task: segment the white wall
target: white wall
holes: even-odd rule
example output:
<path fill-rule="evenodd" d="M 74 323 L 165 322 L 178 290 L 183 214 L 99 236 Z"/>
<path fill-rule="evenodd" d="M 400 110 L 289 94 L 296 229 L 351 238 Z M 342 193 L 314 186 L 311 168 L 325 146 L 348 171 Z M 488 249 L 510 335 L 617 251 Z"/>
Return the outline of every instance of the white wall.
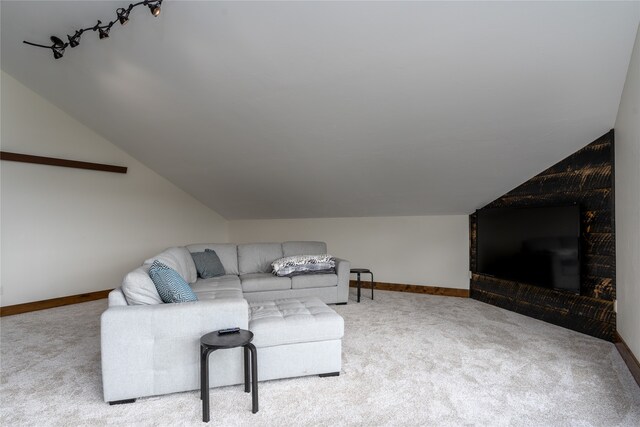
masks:
<path fill-rule="evenodd" d="M 460 215 L 442 216 L 347 218 L 275 220 L 238 220 L 229 222 L 229 241 L 246 242 L 300 240 L 318 240 L 327 242 L 328 250 L 332 255 L 350 260 L 353 267 L 371 268 L 377 281 L 397 283 L 469 289 L 469 249 L 468 216 Z"/>
<path fill-rule="evenodd" d="M 640 27 L 639 27 L 615 125 L 615 172 L 616 272 L 618 309 L 617 320 L 617 330 L 637 358 L 640 358 Z"/>
<path fill-rule="evenodd" d="M 127 174 L 120 174 L 2 161 L 0 166 L 1 190 L 1 302 L 3 306 L 118 287 L 125 273 L 165 247 L 201 241 L 227 241 L 227 223 L 223 218 L 124 152 L 3 72 L 1 76 L 1 150 L 21 153 L 127 166 Z M 150 150 L 154 149 L 151 139 L 147 144 Z"/>

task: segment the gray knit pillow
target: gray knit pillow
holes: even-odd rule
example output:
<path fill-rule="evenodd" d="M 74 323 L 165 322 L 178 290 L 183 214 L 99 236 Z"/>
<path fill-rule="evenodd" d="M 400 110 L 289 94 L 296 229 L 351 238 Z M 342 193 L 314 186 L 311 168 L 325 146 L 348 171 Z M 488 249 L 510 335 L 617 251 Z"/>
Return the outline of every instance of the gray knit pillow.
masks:
<path fill-rule="evenodd" d="M 196 252 L 191 254 L 195 264 L 197 272 L 199 277 L 206 279 L 225 275 L 225 270 L 218 256 L 214 250 L 207 249 L 203 252 Z"/>

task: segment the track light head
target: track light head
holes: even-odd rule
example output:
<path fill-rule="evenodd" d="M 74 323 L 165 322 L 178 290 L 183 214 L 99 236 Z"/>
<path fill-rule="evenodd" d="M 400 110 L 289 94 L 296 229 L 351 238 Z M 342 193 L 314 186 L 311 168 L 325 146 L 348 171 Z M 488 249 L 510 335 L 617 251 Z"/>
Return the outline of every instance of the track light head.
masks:
<path fill-rule="evenodd" d="M 68 40 L 69 42 L 69 46 L 73 48 L 78 46 L 79 44 L 81 33 L 80 31 L 76 31 L 76 32 L 73 36 L 67 35 Z"/>
<path fill-rule="evenodd" d="M 53 44 L 53 47 L 63 47 L 64 49 L 65 44 L 61 39 L 56 36 L 51 36 L 50 39 Z"/>
<path fill-rule="evenodd" d="M 55 59 L 59 59 L 63 57 L 64 52 L 67 45 L 59 38 L 55 36 L 51 36 L 50 39 L 51 40 L 53 44 L 51 47 L 52 52 Z"/>
<path fill-rule="evenodd" d="M 100 40 L 105 39 L 108 37 L 109 37 L 109 32 L 111 29 L 111 25 L 107 25 L 106 27 L 98 27 L 98 33 L 100 36 Z"/>
<path fill-rule="evenodd" d="M 117 18 L 121 25 L 125 25 L 129 20 L 129 16 L 130 10 L 128 9 L 120 8 L 116 10 L 117 16 Z"/>
<path fill-rule="evenodd" d="M 155 17 L 159 16 L 161 12 L 160 2 L 156 4 L 149 4 L 148 6 L 152 15 Z"/>

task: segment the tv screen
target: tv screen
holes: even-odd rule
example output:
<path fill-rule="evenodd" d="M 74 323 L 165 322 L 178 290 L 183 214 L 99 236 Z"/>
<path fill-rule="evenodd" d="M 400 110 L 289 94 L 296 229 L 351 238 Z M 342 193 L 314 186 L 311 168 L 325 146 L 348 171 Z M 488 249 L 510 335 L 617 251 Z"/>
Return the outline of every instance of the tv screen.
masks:
<path fill-rule="evenodd" d="M 501 278 L 552 289 L 580 294 L 580 259 L 579 255 L 580 219 L 579 205 L 532 208 L 506 208 L 482 209 L 477 212 L 477 272 Z"/>

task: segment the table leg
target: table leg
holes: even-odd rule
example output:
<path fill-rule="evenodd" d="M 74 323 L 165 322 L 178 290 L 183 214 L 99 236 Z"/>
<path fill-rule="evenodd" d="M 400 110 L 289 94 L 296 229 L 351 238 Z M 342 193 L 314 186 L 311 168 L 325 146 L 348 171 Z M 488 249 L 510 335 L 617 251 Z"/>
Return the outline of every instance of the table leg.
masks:
<path fill-rule="evenodd" d="M 357 275 L 357 300 L 358 304 L 360 302 L 361 292 L 361 275 L 360 273 L 356 273 Z"/>
<path fill-rule="evenodd" d="M 250 359 L 249 350 L 246 345 L 243 349 L 244 353 L 244 374 L 245 388 L 245 392 L 248 393 L 251 391 L 250 376 Z"/>
<path fill-rule="evenodd" d="M 257 413 L 259 409 L 258 402 L 258 379 L 257 356 L 257 352 L 256 348 L 253 344 L 249 343 L 246 347 L 250 349 L 251 355 L 251 363 L 252 395 L 252 413 Z"/>
<path fill-rule="evenodd" d="M 205 362 L 204 356 L 205 349 L 201 344 L 200 349 L 200 380 L 201 394 L 200 399 L 203 400 L 204 394 L 204 389 L 205 367 Z"/>
<path fill-rule="evenodd" d="M 373 273 L 370 273 L 371 277 L 371 298 L 373 301 L 374 297 L 374 280 Z"/>
<path fill-rule="evenodd" d="M 210 422 L 209 394 L 209 369 L 208 362 L 209 356 L 212 351 L 208 349 L 204 349 L 201 354 L 201 395 L 203 406 L 203 422 Z"/>

